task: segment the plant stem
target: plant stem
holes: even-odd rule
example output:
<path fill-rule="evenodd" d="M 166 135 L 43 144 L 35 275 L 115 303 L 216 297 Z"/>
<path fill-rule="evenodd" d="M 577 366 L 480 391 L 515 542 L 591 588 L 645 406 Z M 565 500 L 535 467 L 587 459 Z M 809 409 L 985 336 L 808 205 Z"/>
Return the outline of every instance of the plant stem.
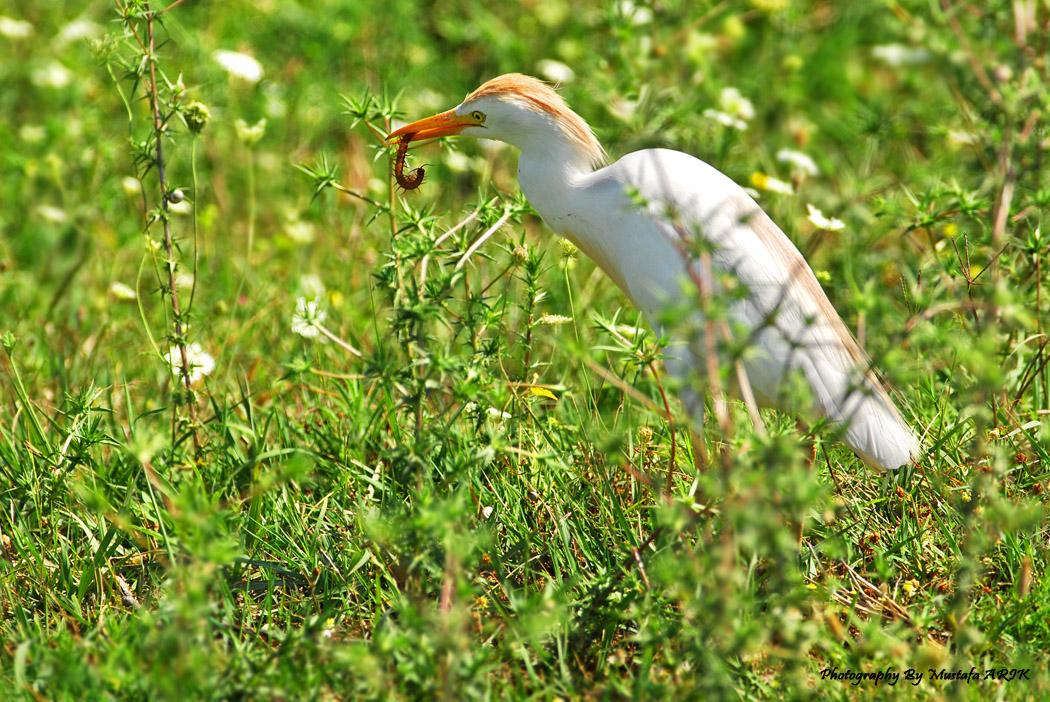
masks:
<path fill-rule="evenodd" d="M 247 278 L 251 269 L 251 257 L 254 244 L 254 239 L 256 212 L 256 201 L 254 167 L 254 152 L 252 144 L 248 144 L 248 176 L 249 198 L 249 212 L 247 246 L 244 267 L 234 300 L 238 304 L 246 283 Z"/>
<path fill-rule="evenodd" d="M 175 342 L 179 350 L 182 363 L 181 372 L 182 380 L 187 392 L 187 402 L 192 428 L 195 448 L 199 448 L 199 441 L 196 430 L 196 410 L 190 374 L 190 365 L 183 330 L 176 278 L 176 263 L 174 257 L 169 215 L 168 193 L 163 148 L 164 121 L 161 115 L 156 76 L 156 63 L 153 21 L 156 16 L 146 4 L 146 17 L 150 83 L 149 87 L 154 123 L 156 146 L 156 158 L 161 195 L 161 203 L 165 253 L 167 257 L 168 278 L 172 309 Z M 173 412 L 177 411 L 177 402 Z"/>
<path fill-rule="evenodd" d="M 197 135 L 193 135 L 191 145 L 191 184 L 193 199 L 193 281 L 187 306 L 187 314 L 192 312 L 197 286 L 199 263 L 199 226 L 197 210 L 198 194 L 198 182 L 196 164 Z"/>

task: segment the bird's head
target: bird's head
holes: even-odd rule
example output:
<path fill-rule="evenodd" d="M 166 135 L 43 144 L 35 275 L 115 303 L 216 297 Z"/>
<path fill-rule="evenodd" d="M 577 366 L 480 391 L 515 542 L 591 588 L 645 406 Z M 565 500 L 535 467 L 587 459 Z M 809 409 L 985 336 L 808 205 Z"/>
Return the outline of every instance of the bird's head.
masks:
<path fill-rule="evenodd" d="M 411 134 L 413 142 L 459 134 L 507 142 L 524 152 L 567 151 L 593 168 L 604 160 L 604 151 L 586 122 L 572 111 L 561 97 L 550 87 L 537 79 L 520 74 L 506 74 L 490 80 L 466 97 L 460 105 L 450 110 L 409 124 L 391 133 L 388 142 Z"/>

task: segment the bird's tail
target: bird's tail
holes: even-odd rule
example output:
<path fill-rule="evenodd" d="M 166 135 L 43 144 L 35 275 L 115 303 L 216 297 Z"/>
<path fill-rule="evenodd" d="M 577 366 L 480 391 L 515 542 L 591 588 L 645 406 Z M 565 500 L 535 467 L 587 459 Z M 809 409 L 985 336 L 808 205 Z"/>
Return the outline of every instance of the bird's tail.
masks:
<path fill-rule="evenodd" d="M 861 382 L 834 411 L 828 412 L 829 417 L 842 426 L 842 440 L 870 467 L 879 471 L 894 470 L 912 461 L 918 454 L 919 446 L 914 434 L 902 417 L 887 393 L 873 377 L 865 376 Z"/>

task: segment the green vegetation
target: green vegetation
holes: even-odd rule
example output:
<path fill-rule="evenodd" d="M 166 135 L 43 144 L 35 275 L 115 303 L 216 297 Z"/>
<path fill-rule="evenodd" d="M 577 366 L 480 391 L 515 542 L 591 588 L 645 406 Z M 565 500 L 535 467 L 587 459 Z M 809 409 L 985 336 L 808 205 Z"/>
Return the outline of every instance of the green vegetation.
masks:
<path fill-rule="evenodd" d="M 54 1 L 0 9 L 0 699 L 616 699 L 1043 700 L 1050 697 L 1047 471 L 1050 466 L 1050 358 L 1043 315 L 1050 306 L 1046 157 L 1050 139 L 1046 4 L 1030 0 L 841 3 L 781 0 L 711 3 L 427 3 L 363 0 L 179 3 L 155 18 L 163 3 Z M 820 426 L 801 436 L 792 417 L 764 412 L 762 433 L 734 400 L 725 426 L 710 421 L 694 442 L 658 364 L 659 344 L 614 284 L 545 228 L 517 191 L 514 151 L 466 139 L 409 153 L 410 165 L 428 164 L 427 183 L 409 194 L 392 187 L 390 157 L 373 132 L 453 106 L 483 80 L 513 70 L 562 80 L 561 91 L 613 155 L 660 145 L 694 153 L 761 194 L 759 201 L 807 255 L 830 297 L 886 376 L 927 449 L 916 468 L 873 476 Z M 923 672 L 919 684 L 829 679 L 836 673 Z M 930 680 L 930 670 L 980 670 L 978 681 Z M 985 680 L 985 669 L 1030 669 L 1026 679 Z M 807 204 L 844 225 L 813 224 Z M 491 239 L 467 258 L 472 243 L 499 223 Z"/>

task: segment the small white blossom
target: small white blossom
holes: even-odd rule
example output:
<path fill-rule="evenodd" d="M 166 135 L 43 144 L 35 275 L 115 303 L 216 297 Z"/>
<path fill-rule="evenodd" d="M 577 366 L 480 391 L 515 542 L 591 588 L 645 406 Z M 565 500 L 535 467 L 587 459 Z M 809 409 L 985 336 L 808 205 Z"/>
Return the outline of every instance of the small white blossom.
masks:
<path fill-rule="evenodd" d="M 52 61 L 47 64 L 33 71 L 31 75 L 31 80 L 34 85 L 47 88 L 60 89 L 67 87 L 73 81 L 73 73 L 59 62 Z"/>
<path fill-rule="evenodd" d="M 244 53 L 222 50 L 213 51 L 213 59 L 227 72 L 233 76 L 252 83 L 257 83 L 263 78 L 264 72 L 263 66 L 252 56 Z"/>
<path fill-rule="evenodd" d="M 327 292 L 324 284 L 320 277 L 315 273 L 301 275 L 299 279 L 299 290 L 305 298 L 316 300 L 323 298 Z"/>
<path fill-rule="evenodd" d="M 537 72 L 543 77 L 548 80 L 557 83 L 567 83 L 575 80 L 575 73 L 572 68 L 561 62 L 550 59 L 542 59 L 536 63 Z"/>
<path fill-rule="evenodd" d="M 140 181 L 136 178 L 129 176 L 125 176 L 121 182 L 122 188 L 126 196 L 131 197 L 136 197 L 140 195 L 142 191 L 142 186 Z"/>
<path fill-rule="evenodd" d="M 199 343 L 194 342 L 186 346 L 187 359 L 190 367 L 190 384 L 195 384 L 214 371 L 215 367 L 214 357 L 204 351 Z M 182 369 L 182 355 L 178 346 L 173 345 L 166 356 L 166 360 L 175 374 L 181 377 Z"/>
<path fill-rule="evenodd" d="M 313 242 L 315 237 L 315 232 L 313 224 L 307 221 L 297 219 L 289 221 L 285 228 L 285 234 L 294 242 L 300 244 L 308 244 Z"/>
<path fill-rule="evenodd" d="M 319 325 L 323 323 L 326 318 L 326 313 L 321 307 L 321 300 L 317 298 L 307 301 L 305 297 L 297 297 L 296 310 L 292 323 L 292 332 L 308 338 L 314 338 L 320 335 Z"/>
<path fill-rule="evenodd" d="M 188 200 L 185 199 L 180 202 L 168 201 L 167 206 L 168 211 L 180 215 L 188 215 L 192 213 L 193 209 L 192 203 Z"/>
<path fill-rule="evenodd" d="M 751 175 L 750 181 L 752 185 L 761 190 L 779 194 L 790 195 L 794 193 L 793 186 L 789 183 L 760 172 L 756 172 Z"/>
<path fill-rule="evenodd" d="M 43 125 L 29 124 L 23 124 L 19 130 L 19 138 L 28 143 L 36 143 L 44 140 L 46 136 L 46 129 Z"/>
<path fill-rule="evenodd" d="M 620 14 L 624 17 L 629 19 L 634 26 L 639 26 L 651 23 L 653 16 L 652 10 L 644 6 L 639 6 L 630 0 L 623 0 L 619 5 Z"/>
<path fill-rule="evenodd" d="M 302 220 L 297 213 L 291 212 L 287 215 L 284 232 L 292 241 L 298 244 L 308 244 L 313 242 L 315 238 L 315 229 L 313 223 L 309 221 Z"/>
<path fill-rule="evenodd" d="M 252 125 L 248 125 L 246 121 L 239 119 L 235 120 L 235 130 L 239 139 L 249 145 L 257 143 L 265 134 L 266 126 L 267 122 L 265 118 Z"/>
<path fill-rule="evenodd" d="M 58 48 L 62 48 L 68 44 L 81 39 L 90 38 L 102 34 L 103 30 L 102 27 L 95 23 L 84 19 L 79 19 L 66 24 L 59 32 L 56 36 L 53 41 Z"/>
<path fill-rule="evenodd" d="M 791 184 L 776 178 L 770 177 L 766 181 L 766 185 L 765 189 L 771 192 L 787 195 L 795 194 Z"/>
<path fill-rule="evenodd" d="M 484 411 L 491 418 L 499 420 L 503 420 L 512 418 L 512 415 L 501 410 L 495 407 L 489 406 Z M 481 412 L 479 405 L 475 402 L 471 401 L 464 405 L 464 410 L 469 414 Z"/>
<path fill-rule="evenodd" d="M 836 218 L 828 218 L 818 209 L 811 204 L 807 204 L 808 216 L 808 220 L 819 229 L 829 231 L 837 231 L 845 228 L 845 223 Z"/>
<path fill-rule="evenodd" d="M 962 145 L 972 145 L 978 143 L 978 137 L 974 134 L 960 130 L 949 130 L 948 134 L 948 138 L 951 142 Z"/>
<path fill-rule="evenodd" d="M 46 221 L 56 224 L 61 224 L 66 222 L 69 218 L 67 213 L 62 209 L 51 205 L 41 204 L 36 207 L 35 211 L 38 216 Z"/>
<path fill-rule="evenodd" d="M 116 300 L 129 301 L 133 301 L 137 299 L 136 291 L 127 285 L 118 281 L 115 281 L 111 283 L 109 290 L 111 296 Z"/>
<path fill-rule="evenodd" d="M 0 35 L 13 39 L 25 38 L 29 36 L 33 33 L 34 27 L 30 22 L 22 20 L 18 20 L 5 16 L 0 16 Z"/>
<path fill-rule="evenodd" d="M 624 121 L 630 121 L 633 117 L 638 107 L 639 101 L 635 100 L 627 100 L 621 97 L 614 97 L 609 106 L 610 112 L 615 116 Z"/>
<path fill-rule="evenodd" d="M 536 324 L 557 325 L 564 324 L 572 321 L 572 318 L 566 316 L 554 314 L 544 314 L 537 320 Z"/>
<path fill-rule="evenodd" d="M 720 111 L 709 108 L 704 110 L 703 116 L 719 123 L 727 127 L 733 128 L 742 131 L 746 131 L 748 127 L 747 123 L 725 112 Z"/>
<path fill-rule="evenodd" d="M 802 173 L 806 175 L 813 176 L 819 175 L 819 170 L 814 160 L 808 155 L 800 151 L 789 149 L 782 149 L 777 152 L 776 157 L 778 161 L 789 163 L 793 167 L 793 171 Z"/>
<path fill-rule="evenodd" d="M 927 62 L 932 58 L 931 53 L 923 48 L 908 47 L 900 44 L 889 44 L 872 47 L 871 53 L 873 57 L 880 60 L 893 67 L 917 65 Z"/>
<path fill-rule="evenodd" d="M 755 111 L 753 105 L 750 100 L 744 97 L 736 87 L 727 87 L 722 90 L 720 96 L 720 106 L 722 110 L 730 115 L 745 121 L 752 119 L 755 115 Z"/>

